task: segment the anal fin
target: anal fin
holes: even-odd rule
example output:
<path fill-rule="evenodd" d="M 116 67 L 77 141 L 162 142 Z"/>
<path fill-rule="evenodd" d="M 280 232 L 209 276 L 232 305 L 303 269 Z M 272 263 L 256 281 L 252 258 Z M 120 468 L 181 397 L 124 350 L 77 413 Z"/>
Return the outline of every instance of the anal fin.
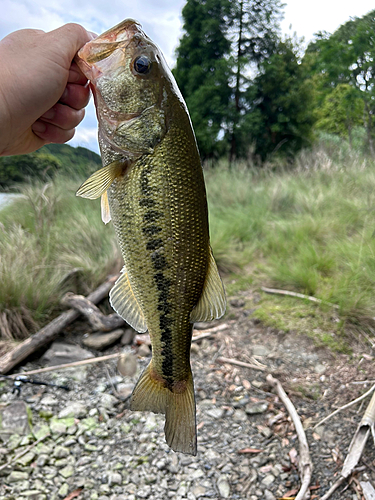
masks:
<path fill-rule="evenodd" d="M 224 289 L 211 248 L 210 247 L 208 268 L 202 294 L 197 304 L 190 314 L 190 321 L 194 323 L 195 322 L 202 321 L 206 322 L 218 319 L 224 315 L 226 306 L 226 301 Z"/>
<path fill-rule="evenodd" d="M 133 290 L 127 273 L 125 267 L 123 267 L 121 275 L 111 290 L 109 295 L 110 303 L 114 310 L 132 327 L 138 332 L 143 333 L 147 331 L 147 324 L 142 310 Z"/>
<path fill-rule="evenodd" d="M 197 453 L 196 416 L 193 377 L 190 370 L 187 380 L 179 383 L 179 389 L 174 391 L 165 386 L 162 381 L 153 375 L 152 360 L 148 366 L 142 374 L 135 387 L 131 398 L 130 409 L 136 411 L 151 411 L 165 414 L 165 436 L 167 444 L 175 451 L 193 455 Z"/>

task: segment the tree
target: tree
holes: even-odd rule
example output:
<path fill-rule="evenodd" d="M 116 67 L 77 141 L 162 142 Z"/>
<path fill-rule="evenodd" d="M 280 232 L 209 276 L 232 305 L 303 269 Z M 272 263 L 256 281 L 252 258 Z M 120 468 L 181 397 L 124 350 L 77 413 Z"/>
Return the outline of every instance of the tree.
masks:
<path fill-rule="evenodd" d="M 232 19 L 231 28 L 233 48 L 233 79 L 232 110 L 230 122 L 230 162 L 237 156 L 244 156 L 247 144 L 241 141 L 243 123 L 245 114 L 249 109 L 248 98 L 251 84 L 250 73 L 258 70 L 260 65 L 273 54 L 278 41 L 279 24 L 283 16 L 282 11 L 283 5 L 280 0 L 237 0 L 232 3 Z"/>
<path fill-rule="evenodd" d="M 315 41 L 309 45 L 307 52 L 315 56 L 315 70 L 321 73 L 326 89 L 330 90 L 343 83 L 349 84 L 358 91 L 357 95 L 362 98 L 364 109 L 365 124 L 369 148 L 372 155 L 375 151 L 372 134 L 373 130 L 375 110 L 375 10 L 360 18 L 354 18 L 341 26 L 334 34 L 322 33 L 318 34 Z"/>
<path fill-rule="evenodd" d="M 261 64 L 259 75 L 254 79 L 254 107 L 252 112 L 249 116 L 253 124 L 252 131 L 252 136 L 256 146 L 255 152 L 264 160 L 272 153 L 277 152 L 287 156 L 304 146 L 308 146 L 312 138 L 312 127 L 315 120 L 313 106 L 313 86 L 308 78 L 308 68 L 299 60 L 297 43 L 288 37 L 283 41 L 279 41 L 274 53 Z"/>
<path fill-rule="evenodd" d="M 364 103 L 357 89 L 348 84 L 338 84 L 330 93 L 329 92 L 326 96 L 319 111 L 318 121 L 315 125 L 317 129 L 336 134 L 344 137 L 348 137 L 350 146 L 352 146 L 352 131 L 355 126 L 359 126 L 363 124 Z"/>
<path fill-rule="evenodd" d="M 194 127 L 201 155 L 204 159 L 218 154 L 220 147 L 220 133 L 227 115 L 227 110 L 231 92 L 229 85 L 230 72 L 229 57 L 231 45 L 227 35 L 231 5 L 230 0 L 188 0 L 182 11 L 184 23 L 183 28 L 185 32 L 181 39 L 177 52 L 177 63 L 173 72 L 188 106 Z"/>

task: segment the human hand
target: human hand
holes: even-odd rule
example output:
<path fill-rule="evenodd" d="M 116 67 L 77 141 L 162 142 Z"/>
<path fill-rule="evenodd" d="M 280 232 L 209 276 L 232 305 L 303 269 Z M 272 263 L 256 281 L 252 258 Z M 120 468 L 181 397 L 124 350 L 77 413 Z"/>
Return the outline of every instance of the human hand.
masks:
<path fill-rule="evenodd" d="M 55 30 L 47 33 L 40 30 L 26 29 L 12 33 L 0 41 L 0 58 L 2 69 L 0 76 L 0 155 L 22 154 L 34 151 L 51 142 L 64 143 L 74 136 L 75 128 L 84 117 L 84 107 L 88 104 L 90 93 L 86 78 L 73 61 L 75 54 L 83 45 L 94 37 L 78 24 L 67 24 Z"/>

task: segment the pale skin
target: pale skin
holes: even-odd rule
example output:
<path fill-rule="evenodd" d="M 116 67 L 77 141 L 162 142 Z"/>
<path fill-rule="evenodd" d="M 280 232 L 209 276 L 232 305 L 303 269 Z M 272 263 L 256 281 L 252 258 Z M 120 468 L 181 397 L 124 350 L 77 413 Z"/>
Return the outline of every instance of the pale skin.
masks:
<path fill-rule="evenodd" d="M 0 156 L 22 154 L 32 152 L 49 143 L 65 143 L 74 136 L 76 126 L 82 121 L 90 96 L 90 92 L 87 80 L 73 60 L 78 50 L 95 36 L 77 24 L 67 24 L 55 30 L 47 33 L 40 30 L 26 29 L 12 33 L 0 41 L 0 59 L 1 63 L 0 82 Z"/>

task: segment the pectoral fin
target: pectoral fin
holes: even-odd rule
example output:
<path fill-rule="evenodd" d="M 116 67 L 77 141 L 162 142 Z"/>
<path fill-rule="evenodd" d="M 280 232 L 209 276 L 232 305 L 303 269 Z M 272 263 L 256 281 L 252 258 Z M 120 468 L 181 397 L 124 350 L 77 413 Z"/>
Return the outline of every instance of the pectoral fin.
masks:
<path fill-rule="evenodd" d="M 211 248 L 210 249 L 209 261 L 206 279 L 204 285 L 202 294 L 197 304 L 190 314 L 190 322 L 204 321 L 207 322 L 216 319 L 218 319 L 224 315 L 226 306 L 226 302 L 224 289 Z"/>
<path fill-rule="evenodd" d="M 124 163 L 119 161 L 115 161 L 93 173 L 80 187 L 75 195 L 90 199 L 94 199 L 98 198 L 105 193 L 112 183 L 117 176 L 120 175 L 124 168 Z"/>
<path fill-rule="evenodd" d="M 147 325 L 140 305 L 131 286 L 128 275 L 124 266 L 120 278 L 116 281 L 115 285 L 111 290 L 109 296 L 111 305 L 118 314 L 133 328 L 138 332 L 143 333 L 147 331 Z"/>
<path fill-rule="evenodd" d="M 102 221 L 106 224 L 110 222 L 111 218 L 110 209 L 108 199 L 108 194 L 106 190 L 102 195 L 101 198 L 101 209 Z"/>

